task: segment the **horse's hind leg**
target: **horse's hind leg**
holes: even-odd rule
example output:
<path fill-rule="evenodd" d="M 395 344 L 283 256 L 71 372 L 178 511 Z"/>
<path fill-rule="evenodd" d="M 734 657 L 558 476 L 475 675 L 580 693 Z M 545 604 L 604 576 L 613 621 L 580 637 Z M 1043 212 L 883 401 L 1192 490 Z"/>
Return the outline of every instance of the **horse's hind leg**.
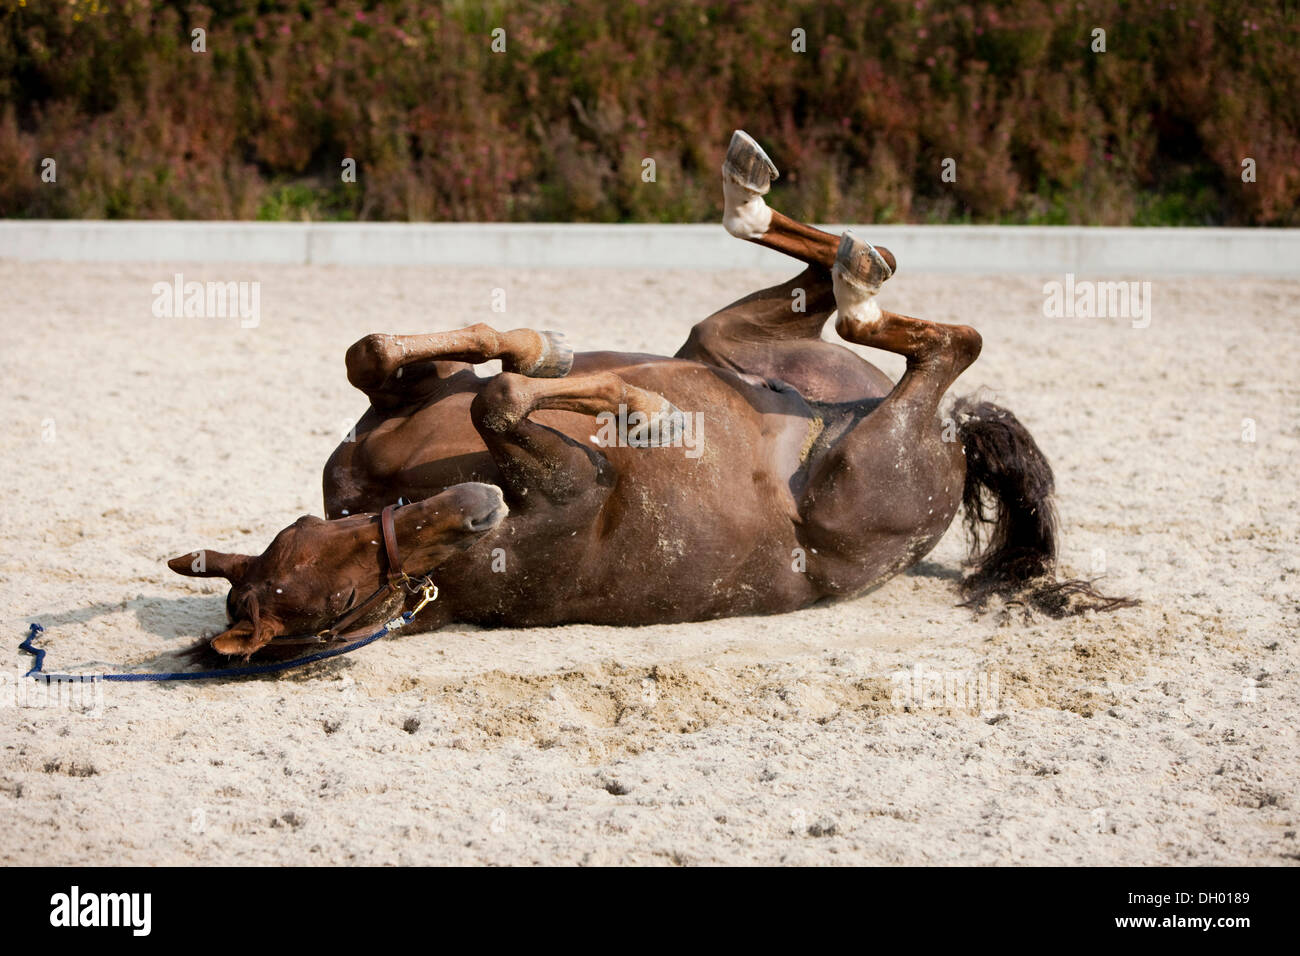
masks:
<path fill-rule="evenodd" d="M 764 197 L 779 174 L 769 157 L 748 134 L 738 129 L 733 135 L 722 169 L 724 196 L 724 226 L 731 235 L 777 250 L 809 264 L 830 270 L 835 261 L 839 240 L 836 236 L 790 218 L 767 206 Z M 893 272 L 897 267 L 894 255 L 885 247 L 876 247 Z"/>
<path fill-rule="evenodd" d="M 403 369 L 418 363 L 433 363 L 441 377 L 445 378 L 466 366 L 499 359 L 506 371 L 534 377 L 563 377 L 572 368 L 573 352 L 565 343 L 562 333 L 524 329 L 500 332 L 482 323 L 458 330 L 418 335 L 371 334 L 364 337 L 347 349 L 346 362 L 349 382 L 368 394 L 401 390 Z"/>
<path fill-rule="evenodd" d="M 920 408 L 932 415 L 949 385 L 978 357 L 982 340 L 974 328 L 933 322 L 882 310 L 875 300 L 881 284 L 890 274 L 878 250 L 846 232 L 841 240 L 833 273 L 833 283 L 838 315 L 835 328 L 840 336 L 855 344 L 877 348 L 903 355 L 907 360 L 907 369 L 887 398 L 886 404 Z"/>
<path fill-rule="evenodd" d="M 885 399 L 863 416 L 814 464 L 800 501 L 801 537 L 818 558 L 810 567 L 827 593 L 852 593 L 895 574 L 923 556 L 941 537 L 960 506 L 965 476 L 964 450 L 953 429 L 944 430 L 937 414 L 942 397 L 959 375 L 979 356 L 981 336 L 971 327 L 936 323 L 881 310 L 872 298 L 880 280 L 880 263 L 868 245 L 846 235 L 835 266 L 835 285 L 839 314 L 836 331 L 848 341 L 904 355 L 907 361 L 906 371 Z"/>
<path fill-rule="evenodd" d="M 807 269 L 790 281 L 748 295 L 696 325 L 676 355 L 790 384 L 810 399 L 827 402 L 853 401 L 886 395 L 893 384 L 882 372 L 843 346 L 821 340 L 821 330 L 836 307 L 831 274 L 839 242 L 838 237 L 792 219 L 768 207 L 763 199 L 776 172 L 767 156 L 744 132 L 736 131 L 723 166 L 724 226 L 734 235 L 777 250 L 809 264 Z M 886 249 L 880 253 L 887 264 L 894 261 Z"/>
<path fill-rule="evenodd" d="M 825 402 L 853 401 L 886 395 L 893 383 L 883 372 L 844 346 L 821 339 L 821 330 L 836 307 L 830 273 L 819 267 L 812 267 L 783 284 L 760 290 L 728 306 L 695 325 L 676 355 L 766 379 L 789 383 L 810 400 Z"/>

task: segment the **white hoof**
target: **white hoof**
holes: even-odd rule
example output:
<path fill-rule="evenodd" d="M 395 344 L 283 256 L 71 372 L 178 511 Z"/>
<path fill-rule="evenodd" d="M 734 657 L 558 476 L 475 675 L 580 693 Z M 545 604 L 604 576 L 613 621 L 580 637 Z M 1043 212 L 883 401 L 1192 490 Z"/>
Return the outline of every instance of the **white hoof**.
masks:
<path fill-rule="evenodd" d="M 531 377 L 548 378 L 566 377 L 573 367 L 574 351 L 567 343 L 567 338 L 564 333 L 549 330 L 539 332 L 542 339 L 542 350 L 538 357 L 529 368 L 519 370 L 521 374 Z"/>
<path fill-rule="evenodd" d="M 892 276 L 892 270 L 881 254 L 869 243 L 856 237 L 850 230 L 842 234 L 835 261 L 835 266 L 851 284 L 855 284 L 874 293 L 879 291 L 881 284 Z"/>
<path fill-rule="evenodd" d="M 768 193 L 772 181 L 779 177 L 779 172 L 773 162 L 755 140 L 742 130 L 736 130 L 733 134 L 722 168 L 724 181 L 730 180 L 749 188 L 761 195 Z"/>
<path fill-rule="evenodd" d="M 892 275 L 892 271 L 878 251 L 870 244 L 847 231 L 843 234 L 832 271 L 833 290 L 840 317 L 868 326 L 874 326 L 881 318 L 881 310 L 875 299 L 882 283 Z"/>
<path fill-rule="evenodd" d="M 639 427 L 628 426 L 628 446 L 643 448 L 671 447 L 679 443 L 685 433 L 686 425 L 684 413 L 666 399 L 663 399 L 660 408 L 654 413 L 645 418 Z"/>
<path fill-rule="evenodd" d="M 755 239 L 765 235 L 770 226 L 771 211 L 762 198 L 770 189 L 772 180 L 779 176 L 778 170 L 760 146 L 745 131 L 737 130 L 733 134 L 722 168 L 724 199 L 723 224 L 727 231 L 738 238 Z"/>

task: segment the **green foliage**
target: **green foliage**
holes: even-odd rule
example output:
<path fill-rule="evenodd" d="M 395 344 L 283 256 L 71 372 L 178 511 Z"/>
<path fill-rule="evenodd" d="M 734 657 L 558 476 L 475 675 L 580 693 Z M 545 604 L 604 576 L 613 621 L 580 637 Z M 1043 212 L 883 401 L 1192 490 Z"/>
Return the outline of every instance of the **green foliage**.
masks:
<path fill-rule="evenodd" d="M 711 0 L 538 0 L 532 3 L 399 0 L 210 0 L 206 5 L 138 0 L 0 0 L 0 216 L 37 217 L 636 221 L 710 221 L 719 215 L 718 167 L 732 128 L 745 127 L 767 146 L 783 170 L 772 203 L 798 218 L 816 221 L 978 222 L 1300 225 L 1300 15 L 1293 4 L 1219 0 L 1150 4 L 1111 0 L 1004 0 L 1000 2 Z M 45 156 L 58 162 L 57 186 L 39 180 Z M 357 183 L 340 181 L 343 159 L 356 159 Z M 1241 183 L 1244 158 L 1256 160 L 1258 182 Z M 956 183 L 939 178 L 946 157 L 957 160 Z M 506 29 L 507 52 L 493 53 L 491 32 Z M 791 51 L 794 28 L 806 31 L 807 53 Z M 1106 30 L 1106 53 L 1091 51 L 1093 29 Z M 206 53 L 190 49 L 194 28 L 206 30 Z M 655 183 L 642 181 L 643 159 L 655 159 Z"/>

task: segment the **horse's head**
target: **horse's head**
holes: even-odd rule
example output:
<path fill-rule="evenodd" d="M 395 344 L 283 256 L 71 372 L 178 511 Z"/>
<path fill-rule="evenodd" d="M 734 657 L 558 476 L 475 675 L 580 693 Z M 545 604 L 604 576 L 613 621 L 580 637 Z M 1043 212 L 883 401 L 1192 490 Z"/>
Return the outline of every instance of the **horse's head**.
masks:
<path fill-rule="evenodd" d="M 279 533 L 260 556 L 201 550 L 176 557 L 167 563 L 171 569 L 186 576 L 223 577 L 231 583 L 226 605 L 231 627 L 209 641 L 219 653 L 247 657 L 279 635 L 316 633 L 343 618 L 388 584 L 388 561 L 383 532 L 377 515 L 357 515 L 329 521 L 306 515 Z M 499 525 L 509 511 L 497 486 L 465 482 L 435 496 L 397 508 L 393 514 L 396 543 L 404 572 L 418 578 Z M 349 624 L 354 628 L 376 625 L 400 611 L 405 594 L 401 588 L 385 592 Z"/>

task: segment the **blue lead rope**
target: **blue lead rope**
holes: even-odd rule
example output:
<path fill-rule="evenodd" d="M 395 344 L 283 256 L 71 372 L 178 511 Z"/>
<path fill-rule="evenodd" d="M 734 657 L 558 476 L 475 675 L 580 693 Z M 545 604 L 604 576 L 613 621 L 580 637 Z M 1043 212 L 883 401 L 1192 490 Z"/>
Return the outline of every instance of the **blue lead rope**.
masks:
<path fill-rule="evenodd" d="M 19 648 L 35 656 L 34 666 L 23 676 L 50 681 L 78 681 L 87 679 L 122 682 L 148 682 L 183 681 L 238 677 L 286 671 L 357 650 L 385 636 L 392 631 L 408 623 L 417 611 L 409 611 L 388 622 L 373 634 L 343 646 L 321 651 L 293 660 L 238 667 L 196 671 L 172 672 L 96 674 L 47 674 L 42 670 L 46 651 L 34 645 L 34 638 L 45 630 L 39 623 L 32 623 L 26 639 Z"/>

